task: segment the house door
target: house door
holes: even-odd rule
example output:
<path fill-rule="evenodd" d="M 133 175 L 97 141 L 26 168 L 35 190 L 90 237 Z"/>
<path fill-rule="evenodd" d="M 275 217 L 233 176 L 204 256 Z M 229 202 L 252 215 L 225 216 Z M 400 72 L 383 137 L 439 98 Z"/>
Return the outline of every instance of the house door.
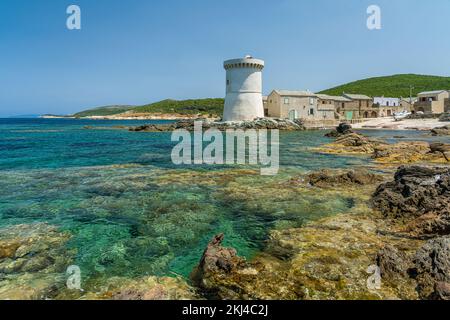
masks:
<path fill-rule="evenodd" d="M 298 119 L 298 111 L 296 110 L 293 110 L 289 111 L 289 120 L 294 121 L 296 119 Z"/>
<path fill-rule="evenodd" d="M 348 120 L 352 120 L 353 118 L 353 111 L 346 111 L 345 116 L 347 121 Z"/>

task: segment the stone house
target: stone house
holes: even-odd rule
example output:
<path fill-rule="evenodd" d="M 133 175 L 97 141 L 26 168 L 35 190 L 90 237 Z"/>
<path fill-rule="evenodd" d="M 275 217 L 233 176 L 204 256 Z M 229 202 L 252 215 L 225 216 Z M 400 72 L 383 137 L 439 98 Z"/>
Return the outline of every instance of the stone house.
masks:
<path fill-rule="evenodd" d="M 318 105 L 321 106 L 325 106 L 330 105 L 334 106 L 334 108 L 335 118 L 340 119 L 344 119 L 345 114 L 343 110 L 346 110 L 347 104 L 351 103 L 353 101 L 349 99 L 342 96 L 332 96 L 324 94 L 317 94 L 318 98 L 319 98 Z"/>
<path fill-rule="evenodd" d="M 274 90 L 268 97 L 267 105 L 268 107 L 268 116 L 276 118 L 287 118 L 292 120 L 301 118 L 307 120 L 313 121 L 320 120 L 335 120 L 335 111 L 333 103 L 319 106 L 319 99 L 317 95 L 309 91 Z"/>
<path fill-rule="evenodd" d="M 435 113 L 443 113 L 446 108 L 446 100 L 448 109 L 448 100 L 450 97 L 449 91 L 443 90 L 439 90 L 435 91 L 422 92 L 418 94 L 418 101 L 414 105 L 414 112 Z"/>
<path fill-rule="evenodd" d="M 344 93 L 342 96 L 352 101 L 345 104 L 345 109 L 340 112 L 343 112 L 346 120 L 350 120 L 366 118 L 375 118 L 379 116 L 379 110 L 373 107 L 373 99 L 368 96 L 360 94 L 348 94 Z"/>

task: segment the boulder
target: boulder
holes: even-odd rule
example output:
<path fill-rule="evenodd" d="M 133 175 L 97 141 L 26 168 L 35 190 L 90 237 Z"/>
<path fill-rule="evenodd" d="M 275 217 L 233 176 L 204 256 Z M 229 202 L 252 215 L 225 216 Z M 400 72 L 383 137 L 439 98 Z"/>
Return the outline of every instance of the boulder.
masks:
<path fill-rule="evenodd" d="M 380 268 L 382 278 L 391 279 L 395 279 L 399 276 L 407 277 L 407 273 L 409 266 L 408 260 L 405 254 L 394 247 L 390 245 L 387 245 L 379 251 L 376 258 L 377 264 Z"/>
<path fill-rule="evenodd" d="M 209 242 L 202 256 L 199 264 L 193 271 L 191 275 L 193 282 L 202 292 L 205 295 L 212 298 L 219 298 L 221 299 L 233 297 L 234 293 L 232 292 L 234 287 L 233 273 L 235 273 L 247 266 L 246 260 L 238 256 L 236 250 L 233 248 L 227 248 L 222 246 L 222 242 L 224 238 L 224 234 L 218 234 Z"/>
<path fill-rule="evenodd" d="M 430 236 L 445 235 L 450 233 L 450 168 L 443 167 L 405 166 L 401 166 L 396 173 L 393 181 L 381 184 L 372 197 L 372 203 L 375 208 L 383 213 L 385 217 L 406 219 L 410 221 L 410 231 L 417 235 L 426 235 Z"/>
<path fill-rule="evenodd" d="M 344 123 L 340 123 L 338 127 L 325 135 L 327 137 L 335 138 L 347 134 L 353 133 L 352 127 L 350 124 Z"/>
<path fill-rule="evenodd" d="M 418 250 L 413 260 L 414 266 L 411 272 L 418 284 L 417 288 L 419 295 L 422 299 L 449 299 L 450 287 L 450 237 L 443 237 L 428 241 L 423 247 Z"/>

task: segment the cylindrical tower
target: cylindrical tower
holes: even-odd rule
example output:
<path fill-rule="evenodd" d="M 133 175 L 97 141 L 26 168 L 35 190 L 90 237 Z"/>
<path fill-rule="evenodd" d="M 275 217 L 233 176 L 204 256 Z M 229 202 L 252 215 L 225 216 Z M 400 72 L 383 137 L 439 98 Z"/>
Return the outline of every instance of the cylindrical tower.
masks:
<path fill-rule="evenodd" d="M 246 58 L 228 60 L 224 62 L 224 67 L 226 71 L 226 96 L 223 117 L 223 121 L 237 121 L 252 120 L 264 117 L 264 111 L 262 97 L 262 71 L 264 67 L 264 61 L 248 56 L 244 57 Z"/>

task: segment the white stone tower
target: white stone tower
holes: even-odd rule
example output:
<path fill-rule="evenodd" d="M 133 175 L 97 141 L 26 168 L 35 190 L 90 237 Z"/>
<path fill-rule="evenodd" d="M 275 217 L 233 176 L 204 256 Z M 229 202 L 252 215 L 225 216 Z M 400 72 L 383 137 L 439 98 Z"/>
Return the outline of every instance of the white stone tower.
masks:
<path fill-rule="evenodd" d="M 226 70 L 226 96 L 223 117 L 223 121 L 238 121 L 251 120 L 264 117 L 264 111 L 262 97 L 262 71 L 264 67 L 264 61 L 249 56 L 244 57 L 246 58 L 228 60 L 223 63 Z"/>

